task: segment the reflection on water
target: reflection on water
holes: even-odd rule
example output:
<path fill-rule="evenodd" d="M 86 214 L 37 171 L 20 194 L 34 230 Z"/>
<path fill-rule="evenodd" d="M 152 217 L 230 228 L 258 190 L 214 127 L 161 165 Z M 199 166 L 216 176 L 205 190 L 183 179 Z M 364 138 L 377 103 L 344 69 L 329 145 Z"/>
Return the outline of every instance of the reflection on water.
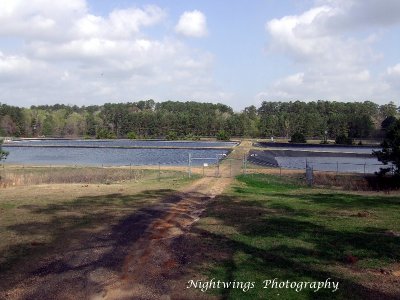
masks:
<path fill-rule="evenodd" d="M 138 145 L 143 146 L 173 146 L 177 144 L 181 146 L 199 147 L 220 146 L 230 147 L 236 143 L 210 142 L 190 142 L 140 141 L 119 140 L 107 141 L 87 141 L 83 140 L 79 141 L 75 140 L 71 141 L 60 140 L 56 141 L 24 141 L 19 143 L 42 145 L 52 145 L 57 144 L 61 148 L 17 147 L 10 147 L 4 146 L 3 149 L 10 152 L 5 163 L 11 164 L 70 165 L 111 165 L 115 166 L 130 165 L 155 165 L 159 164 L 178 165 L 188 165 L 189 152 L 193 158 L 205 158 L 201 159 L 193 160 L 192 165 L 200 165 L 204 163 L 214 164 L 217 158 L 221 158 L 223 154 L 227 154 L 228 150 L 214 149 L 201 150 L 185 149 L 129 149 L 107 148 L 63 148 L 60 146 L 75 146 L 80 145 L 87 146 L 95 144 L 97 145 L 128 146 Z"/>
<path fill-rule="evenodd" d="M 307 164 L 315 170 L 322 171 L 346 172 L 357 173 L 373 173 L 379 171 L 381 167 L 388 167 L 385 166 L 375 158 L 367 158 L 345 157 L 275 157 L 278 163 L 282 168 L 299 169 L 305 169 L 306 165 Z"/>

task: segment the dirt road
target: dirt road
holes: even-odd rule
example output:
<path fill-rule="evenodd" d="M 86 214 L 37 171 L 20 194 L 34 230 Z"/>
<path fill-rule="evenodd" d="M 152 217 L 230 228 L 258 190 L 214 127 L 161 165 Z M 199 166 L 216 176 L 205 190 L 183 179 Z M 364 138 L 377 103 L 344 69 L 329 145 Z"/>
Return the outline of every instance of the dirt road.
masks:
<path fill-rule="evenodd" d="M 190 230 L 190 226 L 199 218 L 208 201 L 223 191 L 231 183 L 231 178 L 215 178 L 207 177 L 199 180 L 193 185 L 188 188 L 180 195 L 182 199 L 170 208 L 166 215 L 152 222 L 144 234 L 133 246 L 129 253 L 125 258 L 119 280 L 107 285 L 94 299 L 157 299 L 186 298 L 188 292 L 185 288 L 186 282 L 177 280 L 188 262 L 184 253 L 171 246 L 176 239 Z M 199 294 L 190 297 L 202 298 Z"/>
<path fill-rule="evenodd" d="M 198 220 L 208 201 L 224 191 L 231 183 L 233 177 L 205 177 L 196 181 L 188 187 L 164 198 L 159 205 L 137 211 L 110 228 L 105 228 L 99 232 L 87 231 L 55 248 L 41 260 L 27 264 L 15 278 L 5 278 L 1 284 L 6 289 L 0 289 L 0 299 L 165 299 L 210 298 L 210 296 L 188 290 L 182 276 L 186 267 L 190 262 L 190 258 L 176 244 L 177 239 L 189 232 L 192 224 Z M 233 158 L 243 156 L 243 149 L 239 148 L 231 154 Z M 221 164 L 221 171 L 227 173 L 228 164 Z"/>

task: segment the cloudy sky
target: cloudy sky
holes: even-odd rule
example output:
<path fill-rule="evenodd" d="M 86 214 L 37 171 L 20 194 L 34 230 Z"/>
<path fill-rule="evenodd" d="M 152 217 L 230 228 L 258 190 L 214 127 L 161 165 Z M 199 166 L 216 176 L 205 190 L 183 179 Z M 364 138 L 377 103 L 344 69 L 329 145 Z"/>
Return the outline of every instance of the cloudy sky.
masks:
<path fill-rule="evenodd" d="M 159 101 L 167 100 L 221 102 L 240 110 L 249 105 L 258 105 L 264 100 L 318 100 L 359 101 L 370 100 L 380 103 L 394 102 L 400 105 L 400 0 L 218 0 L 171 0 L 167 1 L 99 0 L 0 0 L 0 102 L 20 106 L 58 103 L 84 105 L 152 99 Z"/>

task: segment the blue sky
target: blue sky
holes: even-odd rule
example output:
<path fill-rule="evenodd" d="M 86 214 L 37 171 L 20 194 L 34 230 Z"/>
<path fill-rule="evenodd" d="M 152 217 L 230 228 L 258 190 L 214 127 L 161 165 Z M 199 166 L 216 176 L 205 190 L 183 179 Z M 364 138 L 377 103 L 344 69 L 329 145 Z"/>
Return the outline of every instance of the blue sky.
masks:
<path fill-rule="evenodd" d="M 2 0 L 0 4 L 0 102 L 22 106 L 60 103 L 84 105 L 132 101 L 152 98 L 157 101 L 167 100 L 221 102 L 240 110 L 249 105 L 258 105 L 265 100 L 283 101 L 298 100 L 374 101 L 380 103 L 393 101 L 399 105 L 400 81 L 400 58 L 398 52 L 400 41 L 400 0 L 316 0 L 294 1 L 288 0 L 220 1 L 158 1 L 60 0 L 56 2 L 47 0 Z"/>

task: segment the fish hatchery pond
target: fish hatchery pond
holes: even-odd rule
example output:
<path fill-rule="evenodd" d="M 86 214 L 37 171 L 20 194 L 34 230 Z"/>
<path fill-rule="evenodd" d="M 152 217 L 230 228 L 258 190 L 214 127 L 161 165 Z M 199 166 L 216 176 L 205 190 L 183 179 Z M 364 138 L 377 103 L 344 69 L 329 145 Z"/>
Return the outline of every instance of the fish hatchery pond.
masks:
<path fill-rule="evenodd" d="M 128 140 L 124 139 L 110 140 L 47 139 L 25 139 L 17 141 L 12 141 L 3 145 L 4 150 L 10 152 L 5 164 L 50 165 L 105 166 L 154 165 L 188 166 L 189 153 L 193 159 L 191 165 L 213 164 L 227 155 L 239 143 L 235 142 L 203 141 L 176 141 L 154 140 Z M 287 169 L 304 169 L 307 164 L 315 170 L 351 173 L 374 173 L 384 166 L 372 154 L 373 150 L 380 150 L 376 147 L 366 147 L 350 146 L 344 147 L 332 145 L 325 146 L 308 144 L 298 145 L 294 144 L 264 143 L 257 143 L 258 150 L 250 150 L 248 160 L 256 165 L 268 167 L 281 167 Z"/>
<path fill-rule="evenodd" d="M 5 163 L 10 164 L 60 165 L 102 166 L 151 165 L 163 164 L 179 166 L 188 164 L 189 153 L 196 158 L 205 158 L 200 160 L 194 160 L 192 164 L 214 163 L 219 159 L 228 154 L 233 147 L 238 144 L 234 142 L 181 141 L 168 141 L 120 140 L 92 140 L 38 139 L 14 141 L 3 145 L 3 150 L 10 152 Z"/>
<path fill-rule="evenodd" d="M 307 165 L 317 171 L 323 171 L 343 173 L 362 173 L 369 174 L 380 171 L 380 168 L 390 167 L 390 165 L 385 166 L 373 155 L 373 151 L 381 150 L 379 147 L 361 146 L 316 145 L 314 144 L 298 144 L 268 143 L 258 143 L 257 146 L 267 150 L 250 150 L 249 161 L 260 166 L 280 167 L 286 169 L 305 169 Z"/>

